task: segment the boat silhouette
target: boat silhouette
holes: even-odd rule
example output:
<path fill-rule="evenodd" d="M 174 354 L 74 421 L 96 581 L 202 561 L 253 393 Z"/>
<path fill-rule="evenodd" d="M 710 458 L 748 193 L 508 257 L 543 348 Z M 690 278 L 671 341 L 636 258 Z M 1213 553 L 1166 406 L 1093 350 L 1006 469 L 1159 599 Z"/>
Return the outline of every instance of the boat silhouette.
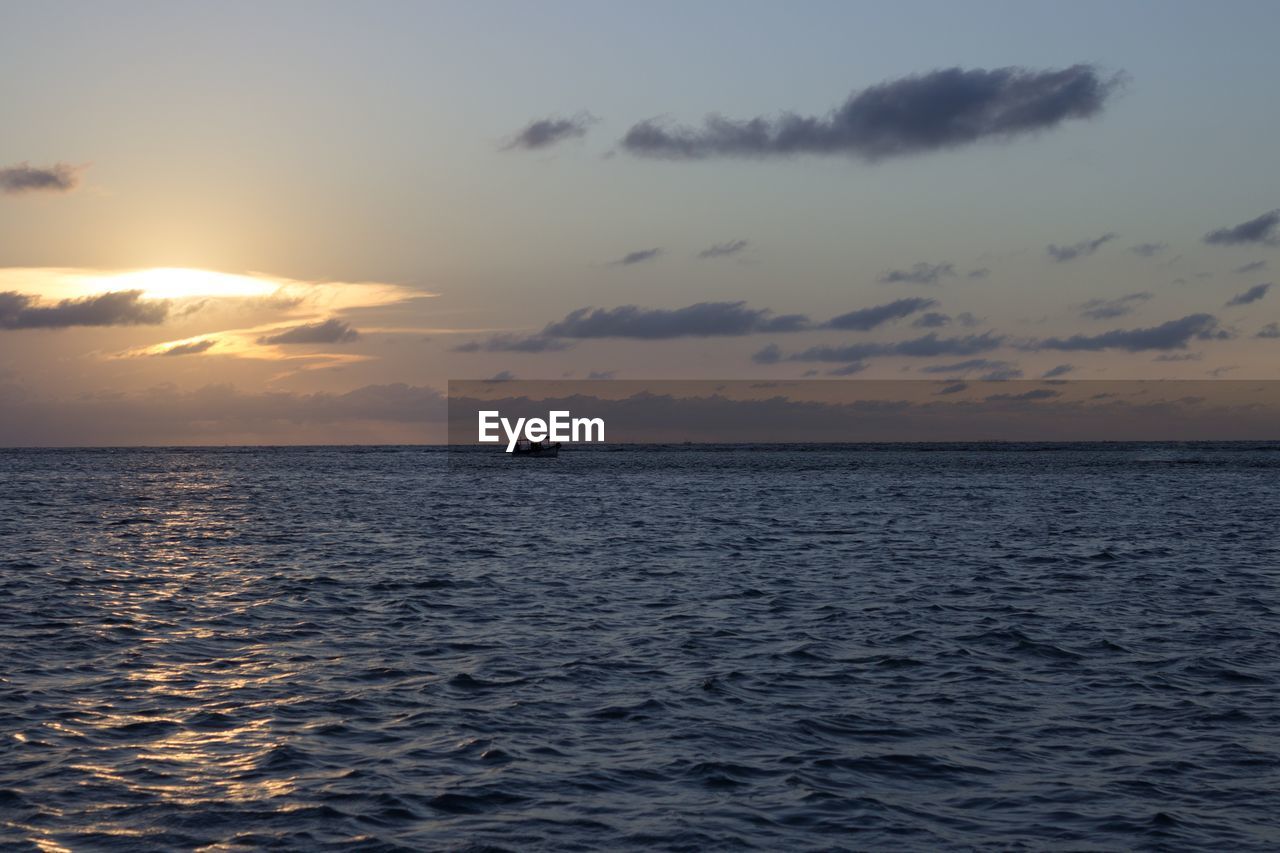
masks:
<path fill-rule="evenodd" d="M 515 445 L 510 452 L 512 456 L 520 456 L 550 458 L 555 458 L 558 454 L 561 444 L 558 442 L 552 443 L 544 441 L 534 442 L 523 440 Z"/>

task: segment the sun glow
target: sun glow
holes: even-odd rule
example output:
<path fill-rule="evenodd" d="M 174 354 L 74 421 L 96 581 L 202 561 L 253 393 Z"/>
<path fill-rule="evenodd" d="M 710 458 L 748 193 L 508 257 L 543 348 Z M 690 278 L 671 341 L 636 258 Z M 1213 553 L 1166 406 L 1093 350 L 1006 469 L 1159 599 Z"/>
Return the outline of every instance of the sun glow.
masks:
<path fill-rule="evenodd" d="M 98 276 L 94 284 L 98 291 L 117 291 L 140 290 L 145 299 L 180 299 L 198 297 L 261 297 L 271 295 L 281 286 L 279 282 L 270 278 L 189 268 L 155 268 Z"/>

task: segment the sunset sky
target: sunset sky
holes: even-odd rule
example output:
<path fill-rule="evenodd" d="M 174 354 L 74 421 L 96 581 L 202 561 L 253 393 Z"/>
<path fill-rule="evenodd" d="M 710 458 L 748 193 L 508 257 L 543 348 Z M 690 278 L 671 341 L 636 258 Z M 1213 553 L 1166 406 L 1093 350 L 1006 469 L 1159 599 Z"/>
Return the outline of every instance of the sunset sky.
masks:
<path fill-rule="evenodd" d="M 7 118 L 0 163 L 0 445 L 428 441 L 449 378 L 789 379 L 855 376 L 860 379 L 1280 379 L 1280 180 L 1274 66 L 1280 7 L 1272 2 L 994 3 L 485 3 L 44 3 L 8 7 L 0 43 L 0 96 Z"/>

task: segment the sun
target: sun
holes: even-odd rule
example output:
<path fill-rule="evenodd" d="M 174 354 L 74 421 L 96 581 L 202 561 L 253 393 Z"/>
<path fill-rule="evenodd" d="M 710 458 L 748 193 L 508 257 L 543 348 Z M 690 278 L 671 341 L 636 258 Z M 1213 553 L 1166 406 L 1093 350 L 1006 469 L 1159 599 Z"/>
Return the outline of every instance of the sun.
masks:
<path fill-rule="evenodd" d="M 196 297 L 245 297 L 270 296 L 280 287 L 279 283 L 266 278 L 191 268 L 153 268 L 118 273 L 101 277 L 98 284 L 103 291 L 140 290 L 145 299 L 180 299 Z"/>

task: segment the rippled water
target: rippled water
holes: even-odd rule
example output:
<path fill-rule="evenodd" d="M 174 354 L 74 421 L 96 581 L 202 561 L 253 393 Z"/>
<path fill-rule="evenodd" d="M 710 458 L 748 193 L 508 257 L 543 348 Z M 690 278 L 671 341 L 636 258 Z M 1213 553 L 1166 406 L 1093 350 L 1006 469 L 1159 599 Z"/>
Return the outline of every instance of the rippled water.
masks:
<path fill-rule="evenodd" d="M 558 461 L 491 458 L 449 468 L 441 451 L 422 449 L 18 451 L 0 454 L 0 844 L 58 849 L 161 848 L 660 849 L 1275 848 L 1280 844 L 1280 453 L 1274 445 L 1040 448 L 567 451 Z"/>

